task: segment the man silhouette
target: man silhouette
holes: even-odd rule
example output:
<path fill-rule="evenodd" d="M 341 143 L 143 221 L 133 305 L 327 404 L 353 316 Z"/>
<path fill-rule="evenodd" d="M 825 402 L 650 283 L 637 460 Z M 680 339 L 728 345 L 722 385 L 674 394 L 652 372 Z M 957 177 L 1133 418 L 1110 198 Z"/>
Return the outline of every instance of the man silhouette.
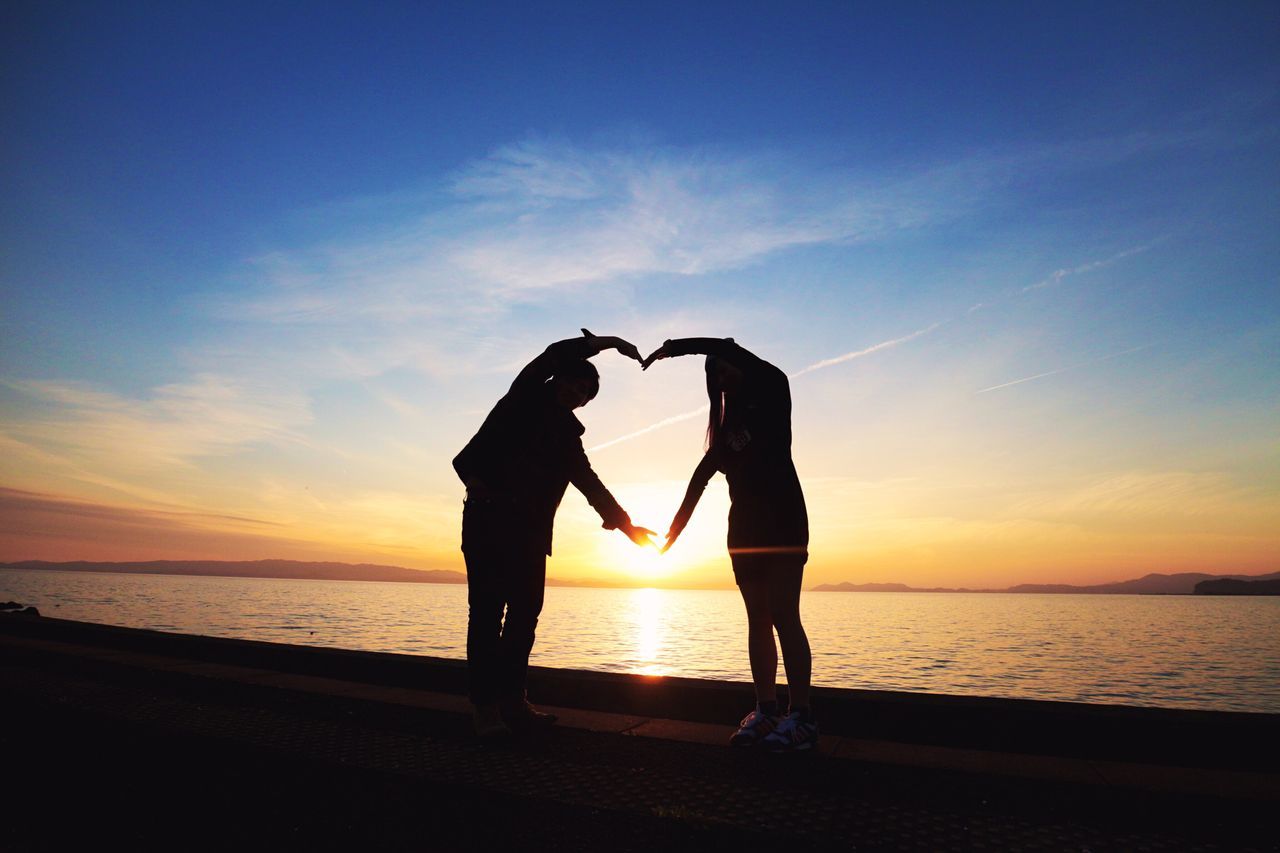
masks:
<path fill-rule="evenodd" d="M 573 483 L 603 519 L 603 528 L 620 530 L 639 546 L 652 545 L 653 531 L 635 526 L 592 469 L 580 439 L 585 429 L 573 412 L 594 398 L 599 388 L 599 372 L 587 359 L 609 348 L 637 361 L 643 360 L 635 346 L 617 337 L 596 337 L 584 329 L 584 336 L 553 343 L 523 369 L 452 464 L 467 490 L 463 515 L 462 546 L 467 570 L 469 615 L 467 639 L 468 687 L 477 735 L 487 738 L 554 722 L 555 717 L 535 709 L 526 699 L 525 684 L 529 657 L 544 596 L 546 557 L 551 554 L 554 516 L 568 484 Z"/>

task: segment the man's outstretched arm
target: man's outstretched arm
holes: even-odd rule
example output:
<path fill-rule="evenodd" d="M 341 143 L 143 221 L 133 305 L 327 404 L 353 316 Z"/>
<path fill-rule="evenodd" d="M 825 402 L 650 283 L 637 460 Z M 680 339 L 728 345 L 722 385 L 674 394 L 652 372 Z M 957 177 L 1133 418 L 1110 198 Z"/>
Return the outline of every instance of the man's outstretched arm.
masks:
<path fill-rule="evenodd" d="M 538 356 L 521 370 L 511 386 L 513 392 L 536 388 L 547 381 L 561 365 L 571 361 L 588 359 L 607 349 L 615 349 L 622 355 L 640 362 L 642 358 L 637 348 L 627 341 L 615 336 L 596 336 L 583 329 L 583 336 L 559 341 L 550 345 Z"/>
<path fill-rule="evenodd" d="M 584 496 L 601 517 L 605 529 L 619 529 L 638 545 L 656 545 L 650 537 L 655 536 L 655 531 L 634 525 L 629 516 L 622 508 L 595 473 L 579 442 L 579 452 L 576 456 L 571 472 L 570 481 Z"/>

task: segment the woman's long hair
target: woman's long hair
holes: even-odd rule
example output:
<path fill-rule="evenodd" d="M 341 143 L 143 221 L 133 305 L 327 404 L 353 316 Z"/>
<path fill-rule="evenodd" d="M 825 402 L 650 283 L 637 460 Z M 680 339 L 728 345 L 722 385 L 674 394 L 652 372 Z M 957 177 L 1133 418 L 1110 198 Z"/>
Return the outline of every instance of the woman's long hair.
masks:
<path fill-rule="evenodd" d="M 720 385 L 717 370 L 717 360 L 715 356 L 707 355 L 704 366 L 707 392 L 709 402 L 709 413 L 705 444 L 705 450 L 710 451 L 718 445 L 723 428 L 725 419 L 724 392 Z"/>

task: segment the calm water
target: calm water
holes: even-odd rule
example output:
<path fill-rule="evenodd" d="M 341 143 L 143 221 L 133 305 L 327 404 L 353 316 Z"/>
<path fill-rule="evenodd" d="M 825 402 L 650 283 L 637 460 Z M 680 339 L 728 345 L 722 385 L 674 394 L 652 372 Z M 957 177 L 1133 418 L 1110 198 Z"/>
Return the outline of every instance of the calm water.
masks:
<path fill-rule="evenodd" d="M 1112 703 L 1280 712 L 1280 597 L 1244 597 L 839 593 L 805 593 L 801 605 L 815 655 L 814 682 L 830 686 Z M 35 605 L 48 616 L 170 631 L 457 658 L 465 657 L 466 587 L 445 585 L 6 571 L 0 572 L 0 599 Z M 548 666 L 749 681 L 744 613 L 737 592 L 588 589 L 549 588 L 533 661 Z"/>

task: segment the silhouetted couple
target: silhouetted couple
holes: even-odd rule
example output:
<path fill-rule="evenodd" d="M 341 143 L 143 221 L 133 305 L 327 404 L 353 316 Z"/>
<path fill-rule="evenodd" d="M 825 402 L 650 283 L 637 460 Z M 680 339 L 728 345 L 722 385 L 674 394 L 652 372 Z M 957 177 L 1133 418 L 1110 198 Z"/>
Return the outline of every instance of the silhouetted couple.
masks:
<path fill-rule="evenodd" d="M 757 703 L 730 739 L 733 745 L 797 751 L 815 746 L 819 733 L 808 704 L 812 656 L 798 610 L 803 570 L 807 558 L 808 528 L 804 498 L 791 456 L 790 391 L 785 373 L 728 339 L 696 338 L 669 340 L 644 359 L 635 346 L 617 337 L 596 337 L 584 330 L 584 336 L 554 343 L 523 369 L 453 464 L 467 491 L 463 517 L 462 547 L 467 567 L 469 614 L 467 645 L 469 690 L 477 735 L 491 737 L 554 723 L 555 717 L 537 710 L 525 697 L 526 672 L 544 596 L 546 557 L 551 554 L 554 515 L 569 482 L 579 489 L 601 517 L 604 528 L 620 530 L 639 546 L 652 546 L 653 531 L 636 526 L 593 471 L 582 444 L 583 426 L 572 412 L 597 396 L 600 375 L 588 359 L 609 348 L 639 362 L 644 370 L 662 358 L 704 354 L 709 411 L 706 448 L 668 532 L 663 551 L 671 547 L 688 522 L 708 481 L 718 470 L 726 474 L 731 498 L 728 545 L 735 578 L 747 610 L 749 656 Z M 791 708 L 781 715 L 776 698 L 777 652 L 774 629 L 782 646 Z"/>

